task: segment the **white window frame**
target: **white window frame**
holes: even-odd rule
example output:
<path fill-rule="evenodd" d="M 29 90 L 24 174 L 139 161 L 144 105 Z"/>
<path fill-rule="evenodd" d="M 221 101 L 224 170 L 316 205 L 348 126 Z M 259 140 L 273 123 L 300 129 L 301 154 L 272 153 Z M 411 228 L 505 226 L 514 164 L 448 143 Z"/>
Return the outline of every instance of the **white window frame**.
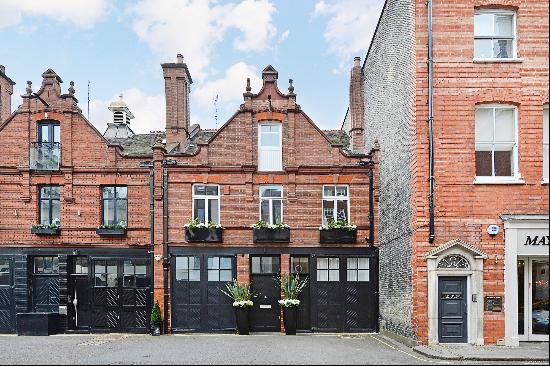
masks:
<path fill-rule="evenodd" d="M 321 206 L 322 222 L 324 225 L 324 218 L 323 201 L 328 200 L 333 200 L 333 218 L 336 222 L 337 218 L 337 203 L 340 199 L 340 201 L 347 201 L 347 222 L 351 224 L 350 209 L 350 189 L 349 185 L 339 184 L 327 184 L 322 186 L 322 195 Z M 347 195 L 344 199 L 342 196 L 325 196 L 325 187 L 333 187 L 336 195 L 336 187 L 346 187 L 347 191 Z"/>
<path fill-rule="evenodd" d="M 512 176 L 495 176 L 494 173 L 495 166 L 494 161 L 494 154 L 492 154 L 492 176 L 475 176 L 474 184 L 523 184 L 526 182 L 522 178 L 519 169 L 518 143 L 519 139 L 518 126 L 518 111 L 517 106 L 509 104 L 479 104 L 481 105 L 476 105 L 474 115 L 474 151 L 477 152 L 477 136 L 475 136 L 475 125 L 476 127 L 475 115 L 478 109 L 514 109 L 514 134 L 515 142 L 512 151 L 513 155 L 512 159 L 513 167 Z M 494 134 L 496 130 L 496 121 L 495 114 L 493 114 L 493 138 L 492 147 L 494 150 Z M 479 143 L 485 143 L 484 141 Z"/>
<path fill-rule="evenodd" d="M 195 219 L 195 199 L 205 199 L 205 218 L 206 224 L 208 223 L 209 211 L 209 206 L 207 201 L 213 199 L 218 199 L 218 221 L 220 221 L 215 224 L 221 224 L 221 212 L 220 205 L 221 201 L 220 196 L 220 186 L 217 184 L 206 184 L 198 183 L 192 185 L 192 218 Z M 217 196 L 211 195 L 195 195 L 195 186 L 213 186 L 217 187 L 217 192 L 218 192 Z"/>
<path fill-rule="evenodd" d="M 273 222 L 273 200 L 281 200 L 281 223 L 284 223 L 284 191 L 282 185 L 260 185 L 259 190 L 259 217 L 260 221 L 262 218 L 261 206 L 263 200 L 269 200 L 269 220 L 268 224 L 277 224 Z M 262 188 L 280 188 L 281 192 L 281 198 L 275 197 L 268 197 L 262 198 Z"/>
<path fill-rule="evenodd" d="M 283 135 L 282 123 L 278 122 L 263 122 L 258 124 L 258 171 L 283 171 L 282 154 L 282 133 Z M 279 126 L 279 148 L 267 147 L 262 147 L 261 143 L 262 131 L 262 126 Z M 275 169 L 265 170 L 262 164 L 262 151 L 279 151 L 280 163 L 279 169 Z"/>
<path fill-rule="evenodd" d="M 544 165 L 548 166 L 550 163 L 549 159 L 545 161 L 544 156 L 544 149 L 545 145 L 548 149 L 549 144 L 548 140 L 549 138 L 548 133 L 550 133 L 550 125 L 549 126 L 549 130 L 548 128 L 546 135 L 544 132 L 544 113 L 550 113 L 549 108 L 549 104 L 545 104 L 543 107 L 543 158 L 542 156 L 543 165 L 542 184 L 548 184 L 549 182 L 550 177 L 548 176 L 544 176 Z M 550 115 L 549 114 L 549 119 L 550 119 Z M 550 120 L 549 121 L 549 125 L 550 124 Z M 545 143 L 545 139 L 547 139 L 546 141 Z M 549 169 L 549 173 L 550 175 L 550 171 Z"/>
<path fill-rule="evenodd" d="M 512 57 L 506 58 L 497 58 L 493 57 L 487 58 L 479 58 L 475 56 L 475 39 L 488 39 L 507 38 L 495 36 L 494 31 L 494 20 L 492 24 L 493 29 L 492 36 L 476 36 L 474 28 L 474 61 L 487 61 L 498 62 L 517 61 L 521 61 L 517 55 L 517 15 L 516 11 L 512 10 L 502 9 L 476 9 L 474 15 L 475 19 L 475 15 L 482 14 L 509 15 L 513 15 L 512 24 L 513 29 L 512 48 Z"/>

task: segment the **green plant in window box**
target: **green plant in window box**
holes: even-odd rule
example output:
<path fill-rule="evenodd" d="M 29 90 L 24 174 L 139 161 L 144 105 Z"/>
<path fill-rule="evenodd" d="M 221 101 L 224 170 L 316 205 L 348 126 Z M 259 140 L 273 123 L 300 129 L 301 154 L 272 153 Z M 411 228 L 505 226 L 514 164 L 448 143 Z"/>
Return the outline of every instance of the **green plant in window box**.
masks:
<path fill-rule="evenodd" d="M 56 229 L 60 227 L 60 220 L 59 218 L 55 218 L 52 222 L 51 224 L 33 224 L 31 227 L 31 229 Z"/>
<path fill-rule="evenodd" d="M 97 228 L 100 229 L 105 229 L 109 230 L 110 229 L 114 230 L 127 229 L 127 225 L 126 221 L 122 220 L 115 224 L 102 224 Z"/>
<path fill-rule="evenodd" d="M 158 300 L 154 305 L 151 311 L 151 319 L 150 317 L 151 325 L 151 334 L 154 336 L 160 336 L 162 333 L 162 320 L 160 306 L 158 302 Z"/>
<path fill-rule="evenodd" d="M 349 223 L 345 220 L 340 220 L 328 219 L 326 226 L 325 224 L 324 224 L 319 227 L 319 230 L 327 230 L 342 229 L 352 231 L 357 229 L 357 226 Z"/>
<path fill-rule="evenodd" d="M 223 229 L 223 227 L 221 224 L 212 222 L 213 221 L 208 221 L 208 223 L 204 223 L 202 222 L 197 218 L 193 219 L 192 219 L 186 224 L 183 226 L 187 229 L 194 229 L 201 228 L 212 229 L 214 228 L 219 229 Z"/>
<path fill-rule="evenodd" d="M 281 222 L 276 224 L 270 224 L 263 220 L 258 220 L 255 224 L 251 225 L 252 228 L 257 229 L 261 229 L 265 228 L 270 229 L 288 229 L 291 227 L 290 226 L 286 224 Z"/>

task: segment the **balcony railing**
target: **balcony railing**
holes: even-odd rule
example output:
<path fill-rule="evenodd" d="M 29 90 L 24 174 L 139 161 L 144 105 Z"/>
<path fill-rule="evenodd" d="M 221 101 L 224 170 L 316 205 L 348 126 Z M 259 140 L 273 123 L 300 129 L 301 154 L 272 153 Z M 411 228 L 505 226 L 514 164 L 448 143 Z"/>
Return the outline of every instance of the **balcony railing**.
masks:
<path fill-rule="evenodd" d="M 48 171 L 52 171 L 59 170 L 60 166 L 61 158 L 61 144 L 56 142 L 32 142 L 30 146 L 30 160 L 29 164 L 31 170 Z"/>

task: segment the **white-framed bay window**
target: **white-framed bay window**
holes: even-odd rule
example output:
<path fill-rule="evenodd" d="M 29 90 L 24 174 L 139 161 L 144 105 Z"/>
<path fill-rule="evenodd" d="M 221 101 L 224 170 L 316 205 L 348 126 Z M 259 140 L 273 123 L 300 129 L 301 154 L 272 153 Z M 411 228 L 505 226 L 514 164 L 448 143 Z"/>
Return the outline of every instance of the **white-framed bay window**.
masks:
<path fill-rule="evenodd" d="M 220 190 L 218 185 L 206 184 L 193 184 L 193 191 L 192 199 L 193 207 L 193 219 L 198 219 L 200 222 L 205 223 L 211 222 L 216 224 L 220 224 Z"/>
<path fill-rule="evenodd" d="M 258 127 L 258 171 L 282 171 L 282 127 L 281 123 L 275 122 L 270 122 L 268 123 L 261 123 Z"/>
<path fill-rule="evenodd" d="M 350 221 L 350 204 L 349 187 L 346 185 L 323 185 L 323 194 L 322 209 L 323 213 L 322 222 L 325 226 L 330 218 L 336 221 L 343 220 L 349 223 Z"/>
<path fill-rule="evenodd" d="M 517 59 L 516 42 L 516 12 L 512 10 L 502 9 L 476 9 L 474 17 L 474 59 L 487 60 L 495 59 L 499 60 L 512 59 Z"/>
<path fill-rule="evenodd" d="M 542 182 L 547 184 L 549 181 L 549 135 L 550 131 L 549 122 L 549 106 L 547 103 L 543 108 L 543 178 Z"/>
<path fill-rule="evenodd" d="M 521 178 L 518 168 L 518 132 L 517 109 L 515 106 L 502 104 L 492 104 L 488 105 L 480 105 L 476 106 L 475 115 L 475 149 L 476 183 L 493 182 L 499 183 L 514 182 L 519 182 Z"/>
<path fill-rule="evenodd" d="M 273 225 L 283 223 L 283 190 L 282 186 L 278 185 L 261 185 L 260 188 L 260 218 L 261 220 Z"/>

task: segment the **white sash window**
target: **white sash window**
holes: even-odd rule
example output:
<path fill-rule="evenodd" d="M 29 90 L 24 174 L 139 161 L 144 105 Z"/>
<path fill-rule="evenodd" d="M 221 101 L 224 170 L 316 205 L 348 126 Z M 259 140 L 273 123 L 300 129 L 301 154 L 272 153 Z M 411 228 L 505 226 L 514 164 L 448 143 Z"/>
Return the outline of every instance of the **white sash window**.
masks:
<path fill-rule="evenodd" d="M 281 123 L 267 123 L 259 125 L 258 142 L 258 171 L 282 171 L 282 142 Z"/>

